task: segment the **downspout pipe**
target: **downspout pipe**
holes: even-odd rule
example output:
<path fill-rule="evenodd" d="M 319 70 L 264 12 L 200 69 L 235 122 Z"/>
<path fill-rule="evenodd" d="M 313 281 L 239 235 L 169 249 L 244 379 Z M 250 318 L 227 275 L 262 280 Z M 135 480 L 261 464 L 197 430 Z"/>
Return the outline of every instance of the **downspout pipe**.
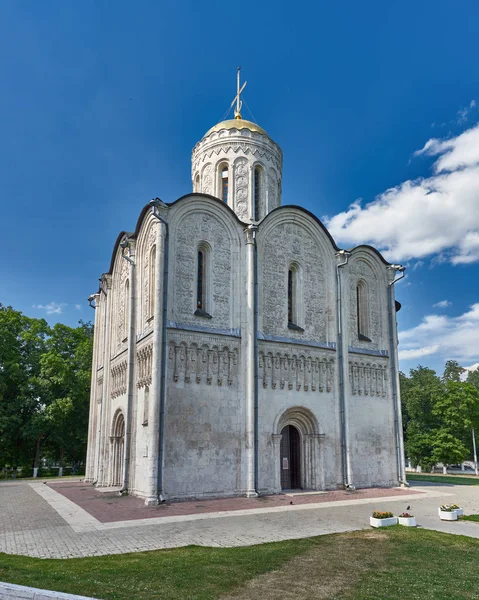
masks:
<path fill-rule="evenodd" d="M 343 259 L 343 262 L 338 262 L 336 266 L 337 290 L 337 316 L 338 338 L 338 360 L 340 417 L 341 437 L 343 484 L 346 490 L 355 490 L 352 480 L 349 447 L 349 428 L 347 416 L 345 393 L 344 358 L 343 343 L 342 306 L 342 292 L 341 269 L 345 267 L 348 263 L 350 252 L 342 250 L 335 255 L 339 260 Z"/>
<path fill-rule="evenodd" d="M 169 250 L 169 227 L 168 222 L 160 215 L 159 208 L 168 208 L 158 197 L 150 201 L 153 216 L 158 219 L 165 229 L 164 244 L 163 292 L 162 320 L 161 339 L 160 396 L 159 419 L 158 448 L 157 489 L 157 498 L 160 503 L 165 501 L 165 497 L 163 492 L 164 448 L 165 414 L 166 391 L 167 341 L 167 312 L 168 290 Z"/>
<path fill-rule="evenodd" d="M 400 272 L 399 276 L 388 283 L 388 305 L 389 327 L 390 356 L 391 364 L 391 379 L 394 411 L 395 433 L 397 466 L 399 483 L 403 486 L 409 486 L 406 477 L 404 455 L 404 450 L 403 429 L 400 390 L 398 361 L 397 346 L 398 346 L 394 290 L 394 284 L 404 278 L 405 274 L 405 267 L 400 265 L 391 265 L 387 268 L 395 273 Z"/>
<path fill-rule="evenodd" d="M 129 290 L 130 294 L 129 303 L 128 328 L 128 347 L 127 370 L 127 406 L 125 424 L 125 433 L 124 464 L 122 486 L 120 491 L 120 495 L 127 494 L 128 490 L 130 459 L 131 435 L 131 420 L 134 391 L 134 381 L 135 335 L 135 255 L 135 242 L 126 236 L 119 246 L 122 248 L 122 256 L 129 264 Z M 125 253 L 128 249 L 128 254 Z"/>

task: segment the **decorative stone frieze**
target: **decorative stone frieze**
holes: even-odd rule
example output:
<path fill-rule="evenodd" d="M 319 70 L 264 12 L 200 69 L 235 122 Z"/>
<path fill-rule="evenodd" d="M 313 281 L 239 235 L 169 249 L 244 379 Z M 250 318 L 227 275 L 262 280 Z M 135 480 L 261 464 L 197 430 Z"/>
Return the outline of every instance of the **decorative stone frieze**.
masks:
<path fill-rule="evenodd" d="M 125 360 L 112 366 L 111 371 L 111 397 L 114 398 L 126 393 L 127 387 L 127 361 Z"/>
<path fill-rule="evenodd" d="M 375 396 L 382 397 L 386 397 L 389 364 L 385 363 L 374 363 L 362 361 L 349 361 L 349 379 L 351 391 L 353 395 Z"/>
<path fill-rule="evenodd" d="M 262 380 L 263 388 L 298 390 L 317 392 L 332 392 L 335 364 L 334 358 L 323 355 L 318 355 L 307 352 L 303 353 L 277 352 L 265 350 L 259 350 L 258 377 Z"/>
<path fill-rule="evenodd" d="M 174 383 L 183 382 L 189 384 L 202 384 L 222 386 L 232 386 L 237 384 L 239 348 L 237 342 L 218 340 L 208 336 L 192 336 L 184 335 L 174 340 L 170 340 L 168 346 L 168 376 Z"/>
<path fill-rule="evenodd" d="M 137 353 L 137 387 L 140 388 L 151 385 L 152 379 L 152 359 L 153 345 L 149 344 L 141 348 Z"/>

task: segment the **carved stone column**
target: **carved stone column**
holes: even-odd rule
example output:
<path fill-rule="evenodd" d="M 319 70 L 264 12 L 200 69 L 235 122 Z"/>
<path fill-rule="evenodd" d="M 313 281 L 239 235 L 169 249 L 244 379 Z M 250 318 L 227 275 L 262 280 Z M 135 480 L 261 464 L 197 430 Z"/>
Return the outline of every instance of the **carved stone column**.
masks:
<path fill-rule="evenodd" d="M 280 446 L 282 438 L 282 434 L 272 434 L 273 447 L 274 457 L 273 461 L 274 463 L 274 485 L 275 491 L 280 492 L 282 488 L 281 487 L 281 465 Z"/>
<path fill-rule="evenodd" d="M 245 436 L 246 454 L 246 497 L 253 497 L 257 495 L 255 488 L 255 338 L 256 334 L 255 327 L 255 238 L 258 227 L 251 223 L 244 231 L 246 242 L 246 299 L 245 322 L 246 360 L 245 404 L 246 410 Z"/>

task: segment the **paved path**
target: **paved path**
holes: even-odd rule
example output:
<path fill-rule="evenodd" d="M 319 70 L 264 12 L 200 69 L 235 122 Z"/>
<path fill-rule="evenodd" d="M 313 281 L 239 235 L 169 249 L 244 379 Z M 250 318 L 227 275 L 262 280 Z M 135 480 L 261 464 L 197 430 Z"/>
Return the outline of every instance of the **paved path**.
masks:
<path fill-rule="evenodd" d="M 40 482 L 18 482 L 0 483 L 0 551 L 44 558 L 64 558 L 123 553 L 183 546 L 193 544 L 204 546 L 239 546 L 369 528 L 369 517 L 373 509 L 391 510 L 397 514 L 410 505 L 420 524 L 439 530 L 479 537 L 479 525 L 472 523 L 441 523 L 437 516 L 437 505 L 446 502 L 456 502 L 464 507 L 466 511 L 479 513 L 479 486 L 418 486 L 401 496 L 344 500 L 329 502 L 323 500 L 319 503 L 298 504 L 197 514 L 187 514 L 154 518 L 106 522 L 102 522 L 52 488 Z"/>

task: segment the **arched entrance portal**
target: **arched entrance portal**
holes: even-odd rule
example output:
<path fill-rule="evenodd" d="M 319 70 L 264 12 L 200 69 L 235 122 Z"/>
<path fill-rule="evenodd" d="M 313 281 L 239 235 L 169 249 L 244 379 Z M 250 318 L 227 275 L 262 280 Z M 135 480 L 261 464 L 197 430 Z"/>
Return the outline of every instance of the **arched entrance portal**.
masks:
<path fill-rule="evenodd" d="M 300 435 L 297 429 L 292 425 L 287 425 L 282 429 L 281 434 L 280 454 L 281 462 L 281 486 L 283 490 L 288 489 L 297 489 L 301 488 L 301 464 L 300 441 Z"/>
<path fill-rule="evenodd" d="M 277 415 L 273 428 L 273 439 L 275 463 L 275 488 L 278 492 L 282 489 L 294 489 L 317 490 L 324 489 L 324 454 L 322 447 L 325 435 L 320 433 L 317 419 L 310 409 L 300 406 L 294 406 Z"/>
<path fill-rule="evenodd" d="M 121 411 L 118 411 L 113 419 L 112 434 L 110 438 L 110 486 L 116 486 L 121 485 L 123 476 L 124 456 L 124 446 L 125 424 L 124 416 Z"/>

